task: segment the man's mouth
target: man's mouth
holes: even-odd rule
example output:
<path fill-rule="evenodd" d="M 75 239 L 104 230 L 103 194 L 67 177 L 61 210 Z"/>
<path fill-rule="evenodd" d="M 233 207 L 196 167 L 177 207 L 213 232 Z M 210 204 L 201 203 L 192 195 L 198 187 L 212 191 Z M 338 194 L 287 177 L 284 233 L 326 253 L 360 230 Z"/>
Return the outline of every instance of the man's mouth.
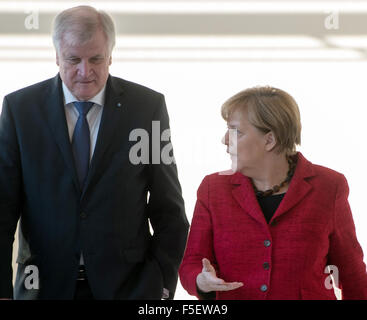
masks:
<path fill-rule="evenodd" d="M 95 80 L 92 80 L 88 81 L 79 81 L 80 84 L 89 84 L 93 82 Z"/>

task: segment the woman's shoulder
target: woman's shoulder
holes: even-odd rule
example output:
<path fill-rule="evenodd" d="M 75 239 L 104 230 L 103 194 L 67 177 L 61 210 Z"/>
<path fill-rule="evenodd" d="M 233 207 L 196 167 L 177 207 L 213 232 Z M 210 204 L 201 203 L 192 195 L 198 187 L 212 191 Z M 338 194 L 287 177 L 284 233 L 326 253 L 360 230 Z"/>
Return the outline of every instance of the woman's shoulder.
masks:
<path fill-rule="evenodd" d="M 342 183 L 346 183 L 346 179 L 343 173 L 340 172 L 327 166 L 312 163 L 303 157 L 304 160 L 300 160 L 303 162 L 304 170 L 301 170 L 309 173 L 308 175 L 315 178 L 319 181 L 323 181 L 325 183 L 335 184 Z"/>
<path fill-rule="evenodd" d="M 209 174 L 204 177 L 202 181 L 201 185 L 209 185 L 212 187 L 219 186 L 236 184 L 240 184 L 244 182 L 248 178 L 241 173 L 239 172 L 235 172 L 231 170 L 227 170 L 225 171 L 221 171 Z"/>
<path fill-rule="evenodd" d="M 340 184 L 344 184 L 348 183 L 343 173 L 325 166 L 314 164 L 314 168 L 316 175 L 318 178 L 326 183 L 333 184 L 333 185 Z"/>
<path fill-rule="evenodd" d="M 233 184 L 242 184 L 237 180 L 246 179 L 241 173 L 229 171 L 220 171 L 222 172 L 217 172 L 206 175 L 202 180 L 200 185 L 197 191 L 198 198 L 206 199 L 210 201 L 214 199 L 212 198 L 221 199 L 224 197 L 229 197 L 233 189 Z"/>
<path fill-rule="evenodd" d="M 340 172 L 332 168 L 317 164 L 313 164 L 314 169 L 317 174 L 322 175 L 328 177 L 340 177 L 344 175 Z"/>

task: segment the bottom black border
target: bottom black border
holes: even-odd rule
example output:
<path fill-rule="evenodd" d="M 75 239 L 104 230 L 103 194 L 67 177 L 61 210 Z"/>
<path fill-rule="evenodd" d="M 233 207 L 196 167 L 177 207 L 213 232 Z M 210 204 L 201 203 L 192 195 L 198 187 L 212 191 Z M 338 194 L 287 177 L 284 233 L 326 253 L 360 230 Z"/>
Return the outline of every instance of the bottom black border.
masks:
<path fill-rule="evenodd" d="M 334 316 L 340 316 L 342 312 L 346 311 L 351 315 L 356 315 L 360 311 L 362 315 L 367 308 L 367 301 L 244 301 L 206 301 L 184 300 L 164 301 L 0 301 L 0 307 L 1 313 L 10 312 L 9 316 L 22 314 L 37 319 L 44 317 L 51 318 L 56 317 L 66 319 L 83 316 L 83 320 L 88 316 L 105 319 L 137 319 L 141 320 L 158 319 L 177 319 L 181 320 L 188 319 L 252 319 L 277 316 L 294 318 L 323 318 L 330 319 Z"/>

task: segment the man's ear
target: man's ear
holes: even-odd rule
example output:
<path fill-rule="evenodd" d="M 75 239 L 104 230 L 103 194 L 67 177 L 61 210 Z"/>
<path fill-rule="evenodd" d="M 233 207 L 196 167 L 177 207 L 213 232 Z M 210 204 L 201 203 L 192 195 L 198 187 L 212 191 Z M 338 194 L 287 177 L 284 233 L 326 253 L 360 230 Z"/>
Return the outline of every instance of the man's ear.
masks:
<path fill-rule="evenodd" d="M 266 134 L 265 135 L 265 149 L 266 151 L 270 151 L 274 149 L 277 143 L 274 133 L 271 131 Z"/>
<path fill-rule="evenodd" d="M 59 56 L 56 50 L 56 63 L 58 67 L 59 65 Z"/>
<path fill-rule="evenodd" d="M 109 65 L 113 64 L 112 63 L 112 55 L 110 55 L 109 60 Z"/>

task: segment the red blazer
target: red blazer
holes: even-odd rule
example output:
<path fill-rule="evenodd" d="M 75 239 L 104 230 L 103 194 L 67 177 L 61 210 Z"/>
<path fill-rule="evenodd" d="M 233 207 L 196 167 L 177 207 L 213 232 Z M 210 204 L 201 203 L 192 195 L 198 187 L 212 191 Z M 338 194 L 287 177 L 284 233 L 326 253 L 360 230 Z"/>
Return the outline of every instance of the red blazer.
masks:
<path fill-rule="evenodd" d="M 198 190 L 197 200 L 185 254 L 179 272 L 181 283 L 188 293 L 201 299 L 196 290 L 196 277 L 202 270 L 202 258 L 207 257 L 216 269 L 218 276 L 228 282 L 237 281 L 243 282 L 244 286 L 235 290 L 216 293 L 216 299 L 336 299 L 333 289 L 327 289 L 328 275 L 325 271 L 327 264 L 336 266 L 343 299 L 367 299 L 367 279 L 366 266 L 363 261 L 363 252 L 357 240 L 351 211 L 347 200 L 349 191 L 347 181 L 343 175 L 327 168 L 312 164 L 298 152 L 298 163 L 287 192 L 268 225 L 259 206 L 249 178 L 238 172 L 232 175 L 213 174 L 205 177 Z"/>

